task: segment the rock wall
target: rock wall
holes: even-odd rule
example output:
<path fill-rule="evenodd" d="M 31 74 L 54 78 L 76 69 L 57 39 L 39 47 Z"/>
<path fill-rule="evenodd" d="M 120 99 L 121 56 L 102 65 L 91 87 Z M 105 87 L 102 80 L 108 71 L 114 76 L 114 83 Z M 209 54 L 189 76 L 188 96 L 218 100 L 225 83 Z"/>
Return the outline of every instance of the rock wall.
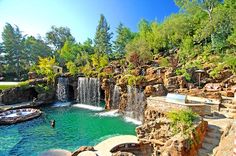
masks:
<path fill-rule="evenodd" d="M 28 88 L 21 87 L 17 87 L 15 88 L 4 90 L 2 91 L 0 95 L 1 102 L 0 103 L 7 105 L 15 104 L 18 103 L 31 101 L 35 98 L 37 98 L 38 94 L 35 90 L 34 87 L 26 87 Z"/>
<path fill-rule="evenodd" d="M 171 128 L 170 126 L 171 124 L 169 120 L 165 118 L 159 118 L 153 121 L 147 121 L 142 125 L 136 128 L 136 131 L 138 139 L 141 145 L 142 144 L 150 144 L 153 150 L 152 149 L 153 152 L 149 155 L 156 156 L 160 155 L 165 156 L 196 156 L 199 148 L 200 148 L 206 134 L 208 125 L 206 121 L 202 121 L 202 120 L 194 124 L 194 130 L 190 133 L 190 137 L 188 138 L 185 137 L 180 134 L 175 135 L 171 132 Z"/>

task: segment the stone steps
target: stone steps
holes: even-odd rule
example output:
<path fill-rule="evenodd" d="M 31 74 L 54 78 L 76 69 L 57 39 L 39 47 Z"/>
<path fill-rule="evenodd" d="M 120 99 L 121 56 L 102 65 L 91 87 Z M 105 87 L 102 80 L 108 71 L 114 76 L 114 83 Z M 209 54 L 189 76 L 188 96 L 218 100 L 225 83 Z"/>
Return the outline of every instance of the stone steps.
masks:
<path fill-rule="evenodd" d="M 218 146 L 220 141 L 221 135 L 222 132 L 220 131 L 219 127 L 212 125 L 208 125 L 208 128 L 207 133 L 202 144 L 202 146 L 198 151 L 198 155 L 196 156 L 211 156 L 213 152 L 214 149 Z"/>

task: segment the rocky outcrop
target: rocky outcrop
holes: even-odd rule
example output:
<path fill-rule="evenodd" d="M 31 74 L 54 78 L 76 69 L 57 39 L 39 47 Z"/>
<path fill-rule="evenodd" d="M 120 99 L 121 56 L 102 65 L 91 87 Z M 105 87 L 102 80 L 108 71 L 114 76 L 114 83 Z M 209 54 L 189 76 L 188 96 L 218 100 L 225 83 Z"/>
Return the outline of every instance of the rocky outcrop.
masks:
<path fill-rule="evenodd" d="M 154 86 L 150 85 L 146 86 L 144 92 L 144 93 L 146 97 L 153 96 L 165 96 L 167 93 L 167 91 L 164 85 L 162 84 L 158 84 L 156 85 L 152 85 Z"/>
<path fill-rule="evenodd" d="M 197 155 L 198 150 L 201 146 L 207 131 L 207 122 L 205 121 L 200 121 L 195 123 L 193 128 L 195 129 L 190 134 L 188 138 L 184 137 L 184 135 L 180 134 L 174 135 L 171 130 L 171 123 L 168 119 L 164 118 L 159 118 L 152 121 L 147 121 L 142 125 L 136 128 L 136 131 L 138 139 L 141 144 L 149 144 L 152 146 L 153 150 L 153 155 L 174 156 L 192 156 Z"/>
<path fill-rule="evenodd" d="M 39 93 L 37 97 L 35 102 L 38 103 L 49 104 L 54 102 L 55 100 L 55 93 L 53 92 L 48 92 L 44 93 Z"/>
<path fill-rule="evenodd" d="M 105 100 L 104 98 L 105 102 L 105 109 L 106 109 L 110 110 L 111 108 L 111 84 L 109 79 L 104 79 L 103 78 L 101 87 L 104 91 L 105 95 Z"/>
<path fill-rule="evenodd" d="M 112 156 L 136 156 L 132 153 L 128 152 L 122 152 L 118 151 L 118 152 L 112 154 Z"/>
<path fill-rule="evenodd" d="M 37 93 L 33 87 L 25 87 L 27 88 L 21 87 L 17 87 L 15 88 L 10 89 L 6 90 L 5 91 L 4 89 L 0 95 L 0 99 L 1 99 L 0 103 L 2 103 L 6 105 L 8 105 L 18 103 L 26 102 L 31 101 L 35 98 L 37 98 L 38 93 Z"/>
<path fill-rule="evenodd" d="M 230 123 L 226 128 L 223 133 L 221 137 L 219 146 L 218 147 L 215 151 L 214 155 L 217 156 L 228 156 L 233 155 L 233 150 L 235 146 L 234 143 L 236 131 L 236 125 L 232 123 Z"/>
<path fill-rule="evenodd" d="M 221 91 L 223 88 L 221 83 L 207 83 L 204 88 L 205 88 L 206 91 L 212 91 L 215 92 L 213 91 L 217 92 L 215 91 Z"/>
<path fill-rule="evenodd" d="M 81 147 L 73 152 L 71 156 L 76 156 L 85 151 L 95 151 L 94 147 L 92 146 L 81 146 Z"/>
<path fill-rule="evenodd" d="M 167 77 L 165 80 L 165 85 L 167 89 L 169 92 L 173 92 L 174 90 L 180 88 L 180 89 L 185 88 L 189 87 L 188 86 L 188 84 L 184 76 L 174 76 L 172 77 Z"/>

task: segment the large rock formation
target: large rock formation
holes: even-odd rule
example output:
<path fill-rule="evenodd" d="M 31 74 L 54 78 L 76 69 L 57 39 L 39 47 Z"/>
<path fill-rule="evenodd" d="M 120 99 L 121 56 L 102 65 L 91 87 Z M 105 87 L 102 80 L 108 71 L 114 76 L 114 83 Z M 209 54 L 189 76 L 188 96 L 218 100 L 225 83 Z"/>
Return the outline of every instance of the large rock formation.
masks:
<path fill-rule="evenodd" d="M 231 124 L 228 125 L 221 137 L 220 143 L 214 154 L 216 156 L 228 156 L 233 155 L 233 151 L 235 147 L 235 143 L 234 143 L 236 131 L 236 124 L 231 123 Z"/>
<path fill-rule="evenodd" d="M 206 134 L 207 128 L 207 122 L 205 121 L 199 121 L 195 123 L 193 128 L 196 129 L 189 133 L 189 137 L 187 137 L 179 133 L 175 136 L 171 130 L 171 123 L 168 119 L 164 118 L 158 118 L 157 120 L 151 121 L 146 122 L 142 125 L 136 128 L 136 131 L 138 139 L 141 144 L 149 144 L 153 147 L 153 151 L 152 155 L 174 156 L 193 156 L 197 155 L 198 150 L 201 146 L 201 144 Z"/>
<path fill-rule="evenodd" d="M 34 87 L 17 87 L 15 88 L 4 90 L 1 92 L 0 97 L 1 100 L 0 103 L 2 103 L 6 105 L 8 105 L 18 103 L 31 101 L 35 98 L 37 98 L 38 94 L 35 90 Z"/>

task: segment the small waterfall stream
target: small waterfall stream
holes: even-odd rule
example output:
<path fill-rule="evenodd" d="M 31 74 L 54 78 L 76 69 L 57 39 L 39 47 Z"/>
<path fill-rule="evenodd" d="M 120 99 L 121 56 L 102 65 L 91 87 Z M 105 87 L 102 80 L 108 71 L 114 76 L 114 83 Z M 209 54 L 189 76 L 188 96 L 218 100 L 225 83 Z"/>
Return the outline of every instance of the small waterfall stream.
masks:
<path fill-rule="evenodd" d="M 126 111 L 125 112 L 125 116 L 129 117 L 136 120 L 142 121 L 143 119 L 143 113 L 145 104 L 144 97 L 144 93 L 139 89 L 131 86 L 127 86 L 127 91 L 128 95 Z"/>
<path fill-rule="evenodd" d="M 69 82 L 68 78 L 63 77 L 59 77 L 58 79 L 57 88 L 56 94 L 57 96 L 57 100 L 63 102 L 69 101 L 68 100 L 68 88 Z"/>
<path fill-rule="evenodd" d="M 115 85 L 113 90 L 112 99 L 112 109 L 118 109 L 119 108 L 120 96 L 120 87 L 116 85 Z"/>
<path fill-rule="evenodd" d="M 78 87 L 77 102 L 81 104 L 83 104 L 95 106 L 100 106 L 100 80 L 96 78 L 91 78 L 79 77 L 78 80 Z"/>

